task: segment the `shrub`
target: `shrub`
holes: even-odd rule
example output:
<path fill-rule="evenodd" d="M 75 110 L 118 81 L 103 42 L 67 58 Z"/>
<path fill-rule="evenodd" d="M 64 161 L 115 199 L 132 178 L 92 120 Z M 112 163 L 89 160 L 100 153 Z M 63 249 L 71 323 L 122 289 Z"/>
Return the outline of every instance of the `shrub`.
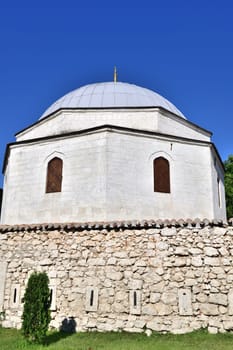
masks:
<path fill-rule="evenodd" d="M 49 281 L 48 277 L 46 273 L 33 273 L 29 278 L 27 286 L 24 297 L 24 309 L 22 318 L 23 320 L 22 328 L 23 334 L 29 341 L 33 342 L 42 343 L 46 335 L 46 334 L 50 320 L 50 291 L 48 285 Z"/>
<path fill-rule="evenodd" d="M 225 170 L 225 183 L 226 199 L 227 215 L 228 219 L 233 217 L 233 155 L 229 155 L 228 159 L 224 162 Z"/>

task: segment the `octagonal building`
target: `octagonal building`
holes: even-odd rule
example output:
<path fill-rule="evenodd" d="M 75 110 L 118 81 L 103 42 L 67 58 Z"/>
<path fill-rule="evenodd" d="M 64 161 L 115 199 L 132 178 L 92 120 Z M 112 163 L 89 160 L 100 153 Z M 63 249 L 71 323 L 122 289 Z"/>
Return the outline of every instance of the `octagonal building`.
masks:
<path fill-rule="evenodd" d="M 4 185 L 1 220 L 1 224 L 15 224 L 80 222 L 161 219 L 226 219 L 224 184 L 224 170 L 222 162 L 212 141 L 210 132 L 188 121 L 185 117 L 172 103 L 153 91 L 131 84 L 119 82 L 107 82 L 87 85 L 70 92 L 51 105 L 44 113 L 37 122 L 16 134 L 16 142 L 8 144 L 3 168 L 4 176 Z"/>

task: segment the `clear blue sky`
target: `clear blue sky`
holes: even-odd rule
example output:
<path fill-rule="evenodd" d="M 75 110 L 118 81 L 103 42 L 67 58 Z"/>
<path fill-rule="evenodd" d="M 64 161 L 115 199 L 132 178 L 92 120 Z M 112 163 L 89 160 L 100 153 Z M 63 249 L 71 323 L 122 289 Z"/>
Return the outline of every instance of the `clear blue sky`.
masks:
<path fill-rule="evenodd" d="M 176 105 L 189 120 L 213 132 L 213 139 L 224 161 L 233 151 L 233 114 L 232 110 L 233 96 L 233 2 L 229 0 L 215 1 L 186 0 L 136 1 L 75 0 L 19 1 L 0 2 L 0 91 L 1 105 L 0 160 L 2 164 L 6 144 L 13 141 L 15 133 L 37 120 L 46 108 L 57 99 L 71 90 L 92 82 L 111 81 L 113 76 L 113 65 L 117 66 L 119 74 L 119 81 L 134 83 L 158 92 Z"/>

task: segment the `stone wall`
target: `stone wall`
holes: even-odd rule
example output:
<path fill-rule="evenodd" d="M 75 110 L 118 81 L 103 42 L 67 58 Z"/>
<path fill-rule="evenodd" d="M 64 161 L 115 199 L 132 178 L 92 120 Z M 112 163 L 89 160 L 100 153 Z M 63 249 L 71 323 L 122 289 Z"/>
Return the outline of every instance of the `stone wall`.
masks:
<path fill-rule="evenodd" d="M 52 316 L 51 327 L 58 327 L 71 324 L 75 325 L 77 331 L 96 330 L 103 331 L 120 330 L 140 332 L 153 330 L 163 332 L 183 333 L 208 326 L 209 331 L 213 333 L 233 330 L 233 228 L 230 224 L 202 222 L 190 223 L 158 222 L 83 225 L 73 224 L 68 225 L 0 226 L 0 310 L 4 311 L 3 327 L 20 327 L 23 304 L 23 296 L 28 277 L 32 271 L 46 271 L 49 275 L 52 294 Z"/>

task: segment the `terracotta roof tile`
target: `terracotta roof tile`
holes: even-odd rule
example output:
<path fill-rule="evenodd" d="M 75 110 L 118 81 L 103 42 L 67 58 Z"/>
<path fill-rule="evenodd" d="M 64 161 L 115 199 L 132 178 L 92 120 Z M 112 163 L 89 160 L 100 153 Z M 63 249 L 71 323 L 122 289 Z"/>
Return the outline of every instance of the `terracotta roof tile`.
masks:
<path fill-rule="evenodd" d="M 69 231 L 72 230 L 98 230 L 105 229 L 109 230 L 114 229 L 135 229 L 152 228 L 175 227 L 199 228 L 210 225 L 211 226 L 224 226 L 224 227 L 228 225 L 233 226 L 233 217 L 228 222 L 220 220 L 212 220 L 195 218 L 194 220 L 190 219 L 185 220 L 181 219 L 177 220 L 160 220 L 162 219 L 154 220 L 144 220 L 140 221 L 136 220 L 126 221 L 99 222 L 92 222 L 80 223 L 76 222 L 68 223 L 47 223 L 35 224 L 13 225 L 0 225 L 0 233 L 12 232 L 35 231 L 40 231 L 63 230 Z"/>

